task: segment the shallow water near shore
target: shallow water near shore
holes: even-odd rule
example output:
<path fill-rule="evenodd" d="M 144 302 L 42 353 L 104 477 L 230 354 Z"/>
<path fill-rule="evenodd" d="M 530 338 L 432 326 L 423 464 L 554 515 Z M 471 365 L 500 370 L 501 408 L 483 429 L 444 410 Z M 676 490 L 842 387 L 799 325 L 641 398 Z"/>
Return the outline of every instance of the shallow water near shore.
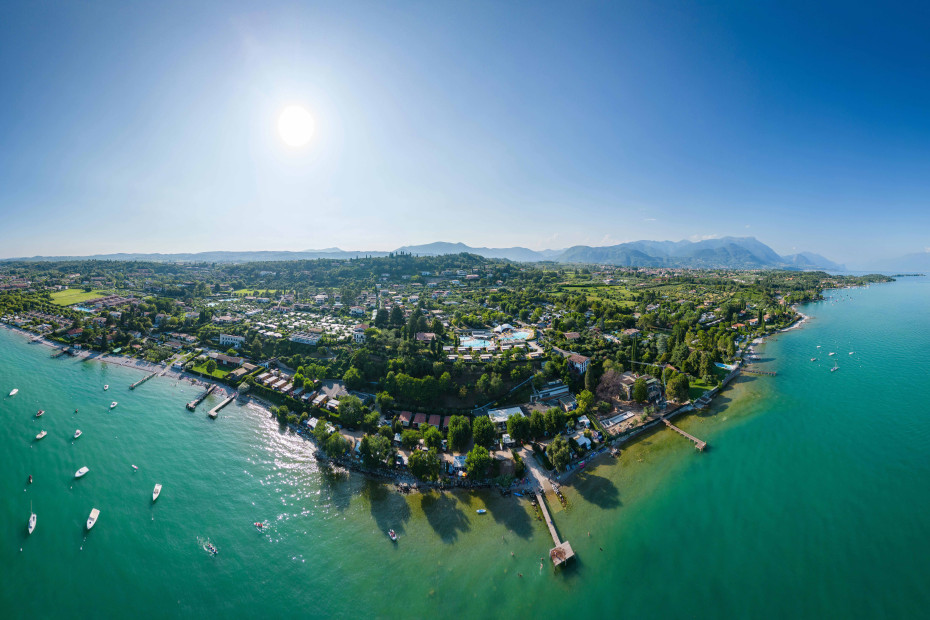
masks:
<path fill-rule="evenodd" d="M 892 284 L 826 293 L 829 300 L 804 307 L 813 320 L 758 347 L 759 367 L 779 372 L 777 377 L 743 377 L 705 414 L 683 418 L 675 423 L 711 445 L 703 455 L 681 436 L 661 430 L 625 448 L 620 458 L 604 457 L 564 488 L 569 506 L 549 502 L 558 531 L 577 551 L 575 564 L 555 572 L 546 559 L 552 538 L 526 501 L 489 492 L 399 495 L 378 482 L 320 467 L 308 442 L 281 430 L 262 408 L 233 403 L 211 422 L 205 412 L 220 399 L 211 396 L 192 414 L 183 407 L 201 388 L 159 377 L 130 392 L 127 386 L 145 375 L 133 369 L 50 356 L 50 349 L 0 329 L 0 415 L 6 432 L 0 450 L 0 597 L 5 617 L 174 616 L 364 617 L 501 616 L 536 611 L 547 617 L 597 614 L 649 617 L 912 617 L 924 614 L 930 602 L 925 576 L 930 568 L 930 484 L 930 412 L 922 399 L 929 384 L 921 354 L 930 347 L 930 279 L 906 278 Z M 25 533 L 31 501 L 39 520 L 33 536 Z M 83 528 L 92 507 L 102 511 L 92 531 Z M 157 503 L 150 501 L 154 483 L 164 484 Z M 73 473 L 85 464 L 91 473 L 76 481 Z M 202 549 L 207 540 L 220 550 L 214 557 Z M 385 532 L 393 527 L 401 538 L 392 545 Z M 262 533 L 252 523 L 268 522 Z"/>

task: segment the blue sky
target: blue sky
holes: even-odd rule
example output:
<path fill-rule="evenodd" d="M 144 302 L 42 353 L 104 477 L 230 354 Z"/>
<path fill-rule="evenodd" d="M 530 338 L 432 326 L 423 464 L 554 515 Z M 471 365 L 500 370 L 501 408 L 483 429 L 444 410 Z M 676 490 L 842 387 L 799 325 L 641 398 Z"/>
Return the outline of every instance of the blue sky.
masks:
<path fill-rule="evenodd" d="M 925 250 L 930 242 L 930 5 L 842 3 L 540 2 L 133 3 L 91 2 L 3 3 L 0 18 L 0 255 L 325 248 L 384 249 L 438 240 L 539 249 L 651 239 L 755 236 L 783 254 L 806 249 L 849 263 Z M 275 127 L 282 108 L 303 105 L 317 122 L 314 140 L 299 150 L 283 145 Z"/>

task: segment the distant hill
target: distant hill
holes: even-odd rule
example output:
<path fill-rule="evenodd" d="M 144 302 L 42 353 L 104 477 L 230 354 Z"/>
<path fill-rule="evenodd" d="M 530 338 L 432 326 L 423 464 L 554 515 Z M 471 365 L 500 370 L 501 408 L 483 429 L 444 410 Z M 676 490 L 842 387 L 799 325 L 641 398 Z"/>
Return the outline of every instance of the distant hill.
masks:
<path fill-rule="evenodd" d="M 878 261 L 861 266 L 862 269 L 871 269 L 886 272 L 894 271 L 897 272 L 917 272 L 926 273 L 930 272 L 930 252 L 927 251 L 909 254 L 897 258 Z"/>
<path fill-rule="evenodd" d="M 472 247 L 462 243 L 436 242 L 430 244 L 400 247 L 397 251 L 423 256 L 433 256 L 449 254 L 468 253 L 474 254 L 488 258 L 500 258 L 520 262 L 535 262 L 547 260 L 553 260 L 561 254 L 563 250 L 548 250 L 536 251 L 521 247 L 500 248 Z"/>
<path fill-rule="evenodd" d="M 747 269 L 774 268 L 843 270 L 843 267 L 817 254 L 806 252 L 783 257 L 763 243 L 752 237 L 724 237 L 695 242 L 687 241 L 638 241 L 603 247 L 577 246 L 562 250 L 533 250 L 522 247 L 497 248 L 473 247 L 462 243 L 440 242 L 399 247 L 396 251 L 423 256 L 432 256 L 464 253 L 519 262 L 551 261 L 565 263 L 605 264 L 618 266 Z M 309 260 L 321 258 L 338 259 L 387 256 L 387 251 L 345 251 L 334 247 L 325 249 L 298 251 L 253 251 L 249 252 L 219 251 L 195 253 L 162 254 L 158 253 L 131 253 L 107 254 L 81 257 L 77 256 L 34 257 L 2 260 L 50 261 L 73 260 L 130 260 L 160 262 L 206 262 L 229 263 L 300 260 Z"/>

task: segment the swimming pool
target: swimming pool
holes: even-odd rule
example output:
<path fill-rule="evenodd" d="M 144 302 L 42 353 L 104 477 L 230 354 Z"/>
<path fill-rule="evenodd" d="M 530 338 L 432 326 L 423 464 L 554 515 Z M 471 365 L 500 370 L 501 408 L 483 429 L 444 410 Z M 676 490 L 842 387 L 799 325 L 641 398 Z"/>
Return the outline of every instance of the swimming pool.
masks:
<path fill-rule="evenodd" d="M 493 345 L 493 343 L 487 340 L 486 340 L 467 337 L 460 340 L 460 346 L 469 348 L 476 349 L 486 348 Z"/>
<path fill-rule="evenodd" d="M 522 331 L 518 332 L 512 332 L 512 333 L 500 336 L 499 340 L 502 342 L 525 341 L 531 336 L 531 333 L 526 331 Z"/>

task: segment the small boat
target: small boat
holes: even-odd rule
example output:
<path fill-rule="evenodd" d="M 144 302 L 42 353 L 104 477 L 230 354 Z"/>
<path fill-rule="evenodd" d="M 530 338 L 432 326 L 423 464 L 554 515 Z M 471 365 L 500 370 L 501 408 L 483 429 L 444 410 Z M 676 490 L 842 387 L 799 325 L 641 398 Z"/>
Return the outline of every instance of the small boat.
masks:
<path fill-rule="evenodd" d="M 118 404 L 116 401 L 113 401 L 110 406 L 110 410 L 111 409 L 115 408 Z"/>
<path fill-rule="evenodd" d="M 89 468 L 85 466 L 81 468 L 75 473 L 75 478 L 79 478 L 84 476 L 85 475 L 89 472 Z"/>
<path fill-rule="evenodd" d="M 41 432 L 36 435 L 36 440 L 39 440 L 43 438 L 47 435 L 47 431 L 43 430 Z"/>
<path fill-rule="evenodd" d="M 392 542 L 397 542 L 397 536 L 394 530 L 393 529 L 389 530 L 388 535 Z"/>
<path fill-rule="evenodd" d="M 515 496 L 524 497 L 523 493 L 519 492 L 520 491 L 516 491 L 513 493 Z"/>
<path fill-rule="evenodd" d="M 82 435 L 82 431 L 79 429 L 77 429 L 74 434 L 74 439 L 76 439 L 80 437 Z"/>
<path fill-rule="evenodd" d="M 132 464 L 131 466 L 133 469 L 134 470 L 138 470 L 138 467 L 136 465 Z"/>
<path fill-rule="evenodd" d="M 850 353 L 849 351 L 849 355 L 853 355 L 855 352 L 851 351 Z"/>
<path fill-rule="evenodd" d="M 816 359 L 817 358 L 813 357 L 811 358 L 810 359 L 811 363 L 812 362 L 816 361 Z"/>
<path fill-rule="evenodd" d="M 19 390 L 15 388 L 9 393 L 10 398 L 11 397 L 17 394 Z"/>
<path fill-rule="evenodd" d="M 155 484 L 152 496 L 152 502 L 156 501 L 159 496 L 162 489 L 162 485 L 160 484 Z"/>
<path fill-rule="evenodd" d="M 91 511 L 86 523 L 87 530 L 90 530 L 94 525 L 99 515 L 99 510 L 94 507 Z"/>
<path fill-rule="evenodd" d="M 486 509 L 479 509 L 475 512 L 477 512 L 477 514 L 484 514 L 487 512 Z"/>
<path fill-rule="evenodd" d="M 31 484 L 32 484 L 33 480 L 33 478 L 31 474 L 30 474 L 28 478 L 28 483 Z"/>
<path fill-rule="evenodd" d="M 36 513 L 32 512 L 32 504 L 31 507 L 31 515 L 28 522 L 28 534 L 32 534 L 35 528 L 37 520 L 37 516 Z"/>
<path fill-rule="evenodd" d="M 834 372 L 838 370 L 839 368 L 837 364 L 835 363 L 833 368 L 829 369 L 832 371 L 830 372 Z"/>
<path fill-rule="evenodd" d="M 43 410 L 38 410 L 35 416 L 36 417 L 40 417 L 46 412 Z"/>
<path fill-rule="evenodd" d="M 218 550 L 212 543 L 208 542 L 206 542 L 203 546 L 204 550 L 214 555 L 218 554 Z"/>
<path fill-rule="evenodd" d="M 254 526 L 259 530 L 263 530 L 264 527 L 264 523 L 262 522 L 254 522 Z"/>
<path fill-rule="evenodd" d="M 109 386 L 107 383 L 105 386 L 104 384 L 103 390 L 106 391 L 108 390 Z"/>
<path fill-rule="evenodd" d="M 835 354 L 835 352 L 831 352 L 827 355 L 832 356 L 836 355 Z"/>

